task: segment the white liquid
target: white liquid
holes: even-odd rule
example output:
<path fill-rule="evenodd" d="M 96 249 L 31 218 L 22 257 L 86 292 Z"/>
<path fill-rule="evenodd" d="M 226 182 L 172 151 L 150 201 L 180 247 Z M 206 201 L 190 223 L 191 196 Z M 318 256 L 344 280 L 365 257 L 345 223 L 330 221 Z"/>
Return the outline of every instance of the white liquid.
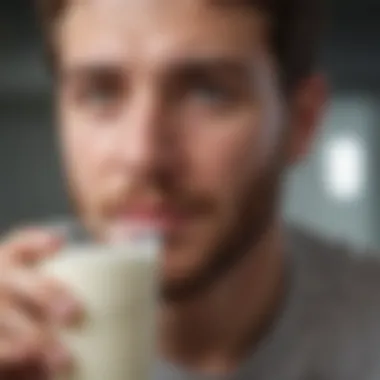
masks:
<path fill-rule="evenodd" d="M 60 332 L 63 342 L 71 351 L 75 362 L 73 371 L 66 380 L 149 380 L 155 356 L 155 320 L 157 301 L 157 286 L 158 252 L 154 252 L 154 247 L 145 247 L 145 251 L 139 251 L 136 247 L 133 252 L 130 247 L 93 247 L 71 248 L 69 253 L 62 254 L 44 264 L 43 272 L 62 281 L 83 304 L 86 312 L 86 318 L 78 327 Z"/>

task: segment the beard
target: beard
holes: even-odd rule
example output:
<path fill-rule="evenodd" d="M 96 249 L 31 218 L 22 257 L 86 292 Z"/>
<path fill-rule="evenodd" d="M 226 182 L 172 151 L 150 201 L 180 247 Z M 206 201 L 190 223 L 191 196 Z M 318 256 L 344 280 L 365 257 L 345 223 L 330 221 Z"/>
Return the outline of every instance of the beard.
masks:
<path fill-rule="evenodd" d="M 236 208 L 236 218 L 227 232 L 222 232 L 218 240 L 206 255 L 210 258 L 197 272 L 189 277 L 163 284 L 161 291 L 162 298 L 165 303 L 181 303 L 189 301 L 203 294 L 209 290 L 232 271 L 246 256 L 252 252 L 272 225 L 279 206 L 282 172 L 282 165 L 278 161 L 254 180 L 248 183 L 238 200 Z"/>
<path fill-rule="evenodd" d="M 257 175 L 252 174 L 250 181 L 245 182 L 235 203 L 235 216 L 229 227 L 221 231 L 216 241 L 204 254 L 208 259 L 202 265 L 189 275 L 167 282 L 163 281 L 161 289 L 162 300 L 166 303 L 177 303 L 189 301 L 206 292 L 226 276 L 249 254 L 253 251 L 271 226 L 277 213 L 281 181 L 284 163 L 279 154 L 275 156 L 269 164 Z M 91 221 L 86 222 L 86 210 L 81 209 L 83 194 L 78 194 L 73 182 L 69 185 L 72 202 L 90 236 L 95 236 L 104 241 L 105 222 L 112 220 L 117 211 L 124 208 L 140 199 L 145 200 L 149 198 L 146 189 L 150 189 L 152 193 L 177 205 L 186 212 L 193 212 L 198 215 L 208 215 L 215 212 L 217 208 L 211 195 L 201 195 L 194 189 L 190 189 L 186 186 L 180 187 L 174 185 L 175 181 L 168 179 L 162 175 L 149 182 L 145 180 L 137 181 L 131 186 L 118 184 L 103 194 L 103 209 L 100 214 L 107 217 L 91 226 Z"/>

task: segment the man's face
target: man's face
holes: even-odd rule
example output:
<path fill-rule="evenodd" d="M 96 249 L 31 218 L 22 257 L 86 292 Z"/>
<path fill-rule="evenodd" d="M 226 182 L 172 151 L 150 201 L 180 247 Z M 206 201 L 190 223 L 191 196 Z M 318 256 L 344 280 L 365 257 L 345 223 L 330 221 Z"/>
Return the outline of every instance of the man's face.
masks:
<path fill-rule="evenodd" d="M 212 281 L 248 249 L 267 227 L 273 215 L 278 178 L 283 165 L 284 125 L 281 114 L 273 58 L 268 40 L 268 23 L 263 14 L 251 8 L 234 5 L 222 5 L 206 0 L 80 0 L 71 2 L 61 19 L 59 28 L 60 82 L 59 105 L 63 153 L 70 189 L 85 224 L 98 237 L 106 239 L 111 227 L 121 229 L 136 223 L 153 223 L 159 225 L 164 234 L 163 284 L 166 294 L 186 294 Z"/>

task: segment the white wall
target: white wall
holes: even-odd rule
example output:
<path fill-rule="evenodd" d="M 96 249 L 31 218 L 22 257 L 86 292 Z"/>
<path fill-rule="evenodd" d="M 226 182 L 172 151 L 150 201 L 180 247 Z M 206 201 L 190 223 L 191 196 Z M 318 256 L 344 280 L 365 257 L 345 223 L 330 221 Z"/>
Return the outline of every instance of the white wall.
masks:
<path fill-rule="evenodd" d="M 376 98 L 369 95 L 362 95 L 356 94 L 339 97 L 333 100 L 329 108 L 320 133 L 316 142 L 313 153 L 305 164 L 296 169 L 290 177 L 285 207 L 285 213 L 289 219 L 312 227 L 326 234 L 355 242 L 360 245 L 377 245 L 377 240 L 372 227 L 374 220 L 373 207 L 378 198 L 372 191 L 375 184 L 372 161 L 374 157 L 374 145 L 372 141 L 373 132 L 378 126 L 376 122 L 377 116 Z M 358 194 L 350 199 L 340 198 L 324 187 L 324 183 L 326 172 L 326 150 L 331 142 L 341 138 L 349 138 L 363 150 L 364 167 L 360 171 L 365 184 Z M 355 167 L 351 166 L 348 174 L 353 176 Z M 334 157 L 339 159 L 344 157 Z"/>

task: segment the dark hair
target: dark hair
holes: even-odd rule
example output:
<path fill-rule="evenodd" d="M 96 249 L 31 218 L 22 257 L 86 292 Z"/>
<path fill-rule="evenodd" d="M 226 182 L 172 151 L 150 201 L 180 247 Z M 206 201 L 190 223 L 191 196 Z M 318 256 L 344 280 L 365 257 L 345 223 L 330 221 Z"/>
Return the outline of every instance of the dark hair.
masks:
<path fill-rule="evenodd" d="M 281 68 L 281 76 L 285 88 L 291 88 L 301 80 L 311 74 L 314 69 L 317 62 L 320 44 L 322 35 L 324 19 L 324 13 L 323 0 L 224 0 L 225 3 L 258 6 L 266 12 L 268 12 L 273 20 L 272 41 L 275 53 Z M 37 0 L 37 10 L 40 17 L 48 58 L 53 67 L 55 59 L 54 48 L 52 38 L 54 34 L 52 31 L 57 20 L 67 4 L 68 0 Z"/>

